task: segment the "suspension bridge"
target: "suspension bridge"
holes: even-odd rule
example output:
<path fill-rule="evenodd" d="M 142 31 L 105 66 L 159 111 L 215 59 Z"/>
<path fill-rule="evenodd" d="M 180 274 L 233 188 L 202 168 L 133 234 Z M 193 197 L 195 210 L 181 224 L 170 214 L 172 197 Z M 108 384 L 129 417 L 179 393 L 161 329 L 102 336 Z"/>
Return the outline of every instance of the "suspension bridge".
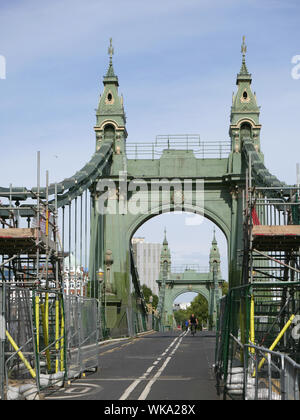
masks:
<path fill-rule="evenodd" d="M 171 332 L 172 326 L 163 315 L 174 291 L 167 253 L 163 261 L 160 280 L 159 312 L 154 316 L 145 303 L 131 245 L 132 236 L 143 223 L 161 213 L 181 210 L 203 215 L 219 227 L 227 238 L 229 291 L 227 296 L 221 298 L 216 266 L 212 260 L 212 274 L 198 287 L 197 281 L 189 287 L 209 300 L 210 312 L 215 315 L 210 328 L 216 332 L 216 354 L 210 366 L 222 396 L 233 398 L 288 398 L 299 399 L 299 338 L 295 329 L 299 306 L 299 254 L 300 238 L 299 185 L 289 186 L 272 175 L 265 166 L 261 146 L 260 108 L 251 87 L 252 77 L 246 66 L 246 47 L 243 39 L 241 68 L 236 78 L 237 90 L 232 99 L 228 141 L 207 142 L 194 134 L 156 136 L 154 144 L 140 143 L 134 144 L 127 140 L 126 118 L 122 96 L 118 93 L 119 81 L 113 66 L 113 47 L 109 47 L 109 66 L 103 81 L 103 89 L 96 112 L 95 137 L 95 152 L 88 163 L 74 174 L 58 183 L 51 183 L 46 174 L 46 185 L 42 185 L 39 152 L 36 159 L 37 171 L 36 185 L 31 188 L 9 186 L 0 188 L 0 221 L 2 225 L 0 232 L 0 308 L 1 314 L 0 359 L 1 399 L 21 394 L 15 383 L 29 377 L 35 386 L 29 394 L 34 398 L 51 388 L 60 386 L 89 371 L 97 370 L 99 363 L 99 343 L 108 338 L 133 337 L 154 330 L 163 335 Z M 80 293 L 65 293 L 71 282 L 80 287 Z M 178 338 L 177 344 L 182 346 L 187 337 Z M 120 398 L 127 390 L 122 388 L 116 398 Z M 146 399 L 149 394 L 145 389 L 140 392 Z M 143 367 L 138 374 L 145 381 Z M 211 376 L 205 372 L 206 381 L 211 381 Z M 211 398 L 217 398 L 212 390 Z M 198 395 L 201 400 L 201 386 Z"/>

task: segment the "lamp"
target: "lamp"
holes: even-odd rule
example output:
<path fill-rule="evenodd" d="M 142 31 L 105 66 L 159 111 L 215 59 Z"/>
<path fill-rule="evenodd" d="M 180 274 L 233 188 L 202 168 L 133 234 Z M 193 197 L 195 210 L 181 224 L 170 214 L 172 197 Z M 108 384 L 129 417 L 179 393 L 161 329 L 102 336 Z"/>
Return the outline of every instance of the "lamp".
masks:
<path fill-rule="evenodd" d="M 101 328 L 101 323 L 102 325 L 102 334 L 104 338 L 106 334 L 106 324 L 105 307 L 106 303 L 105 300 L 105 296 L 106 290 L 105 292 L 104 274 L 104 270 L 100 266 L 96 272 L 99 284 L 98 290 L 99 308 L 99 318 L 100 326 Z M 102 319 L 102 323 L 101 322 L 101 312 L 103 317 Z M 102 289 L 103 286 L 103 291 Z"/>
<path fill-rule="evenodd" d="M 102 268 L 100 266 L 97 272 L 97 275 L 99 283 L 102 283 L 104 278 L 104 272 Z"/>

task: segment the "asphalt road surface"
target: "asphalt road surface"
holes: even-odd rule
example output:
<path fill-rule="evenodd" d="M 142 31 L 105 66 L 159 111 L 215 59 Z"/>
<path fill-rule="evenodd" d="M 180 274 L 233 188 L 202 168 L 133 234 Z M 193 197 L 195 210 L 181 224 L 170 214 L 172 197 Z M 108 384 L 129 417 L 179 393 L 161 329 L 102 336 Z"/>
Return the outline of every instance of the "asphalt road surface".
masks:
<path fill-rule="evenodd" d="M 75 380 L 69 385 L 47 396 L 45 400 L 73 400 L 138 401 L 153 400 L 162 401 L 221 400 L 217 393 L 215 380 L 212 367 L 214 360 L 215 334 L 207 331 L 197 332 L 194 337 L 188 332 L 175 331 L 162 333 L 152 332 L 135 338 L 112 343 L 100 346 L 99 351 L 99 367 L 98 371 Z"/>

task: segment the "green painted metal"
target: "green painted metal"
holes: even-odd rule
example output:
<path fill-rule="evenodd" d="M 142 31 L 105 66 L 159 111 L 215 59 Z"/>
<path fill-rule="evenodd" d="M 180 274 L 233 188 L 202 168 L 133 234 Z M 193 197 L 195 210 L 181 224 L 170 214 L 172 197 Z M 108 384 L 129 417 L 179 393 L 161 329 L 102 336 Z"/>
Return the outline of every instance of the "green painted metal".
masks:
<path fill-rule="evenodd" d="M 168 330 L 172 329 L 174 324 L 173 307 L 174 300 L 180 295 L 187 292 L 194 292 L 202 295 L 208 301 L 208 310 L 210 321 L 210 329 L 215 329 L 217 320 L 217 309 L 218 303 L 222 295 L 222 285 L 224 281 L 221 274 L 220 267 L 220 255 L 216 239 L 214 234 L 210 251 L 209 260 L 209 268 L 203 272 L 194 267 L 186 266 L 184 270 L 180 272 L 172 272 L 171 259 L 171 254 L 165 232 L 165 235 L 162 248 L 160 260 L 160 273 L 157 282 L 159 286 L 159 296 L 158 311 L 160 315 L 161 325 L 161 330 Z"/>
<path fill-rule="evenodd" d="M 126 120 L 122 98 L 118 93 L 118 79 L 115 75 L 111 57 L 107 73 L 103 80 L 104 88 L 97 111 L 96 136 L 96 151 L 100 152 L 109 145 L 113 151 L 98 181 L 113 180 L 116 186 L 116 191 L 109 199 L 109 204 L 116 209 L 115 214 L 100 215 L 93 211 L 90 263 L 90 282 L 96 281 L 96 271 L 98 266 L 107 267 L 105 254 L 109 253 L 113 262 L 109 262 L 109 271 L 105 270 L 106 280 L 111 286 L 112 293 L 108 299 L 116 300 L 121 304 L 135 305 L 135 293 L 132 289 L 130 261 L 130 242 L 133 235 L 141 225 L 151 218 L 163 212 L 177 210 L 171 196 L 162 198 L 153 205 L 149 197 L 153 181 L 167 180 L 171 183 L 175 179 L 182 184 L 188 179 L 204 181 L 204 196 L 203 209 L 195 210 L 213 222 L 223 231 L 228 243 L 228 275 L 230 287 L 238 286 L 241 282 L 242 264 L 240 251 L 243 247 L 242 216 L 242 191 L 245 181 L 245 171 L 249 163 L 250 153 L 254 171 L 264 185 L 268 182 L 280 182 L 269 174 L 264 165 L 260 145 L 259 108 L 251 88 L 252 79 L 246 67 L 244 50 L 241 69 L 236 80 L 238 89 L 232 103 L 229 132 L 232 146 L 231 151 L 226 158 L 204 158 L 196 157 L 193 151 L 187 148 L 183 150 L 172 149 L 169 144 L 158 159 L 151 158 L 141 159 L 129 159 L 126 154 Z M 103 190 L 95 182 L 92 187 L 93 209 L 97 208 L 97 201 Z M 183 210 L 195 212 L 194 202 L 185 198 Z M 210 300 L 209 293 L 199 286 L 194 289 Z M 139 200 L 141 211 L 129 211 L 133 208 L 137 210 Z M 177 295 L 174 288 L 174 294 L 170 296 L 170 302 Z M 169 300 L 164 305 L 170 306 Z M 124 193 L 122 202 L 122 188 Z"/>
<path fill-rule="evenodd" d="M 87 189 L 91 190 L 91 233 L 89 266 L 90 290 L 99 298 L 99 288 L 97 274 L 99 268 L 104 270 L 106 296 L 105 303 L 119 308 L 127 305 L 133 308 L 139 308 L 137 301 L 141 295 L 138 282 L 132 282 L 130 246 L 131 238 L 139 227 L 148 220 L 163 212 L 178 210 L 172 193 L 155 201 L 155 205 L 151 202 L 149 192 L 155 179 L 158 183 L 163 179 L 173 183 L 174 179 L 183 186 L 185 181 L 192 180 L 193 191 L 198 182 L 203 181 L 203 191 L 204 197 L 203 208 L 195 206 L 194 198 L 190 198 L 185 193 L 183 210 L 202 214 L 218 226 L 223 232 L 227 240 L 228 248 L 228 269 L 229 287 L 241 285 L 242 269 L 241 251 L 243 247 L 242 216 L 242 193 L 245 183 L 245 171 L 251 159 L 252 175 L 256 180 L 257 185 L 284 186 L 276 177 L 272 176 L 265 167 L 260 146 L 260 135 L 259 108 L 256 102 L 256 97 L 251 88 L 252 78 L 247 69 L 245 58 L 246 48 L 243 42 L 242 51 L 243 55 L 241 69 L 237 76 L 237 91 L 233 98 L 231 110 L 229 131 L 231 150 L 226 158 L 222 152 L 219 157 L 205 157 L 204 148 L 202 157 L 191 149 L 187 141 L 187 148 L 177 150 L 168 142 L 159 159 L 154 159 L 154 146 L 152 156 L 146 159 L 129 159 L 126 154 L 126 143 L 127 139 L 126 120 L 122 97 L 118 92 L 119 82 L 114 70 L 112 60 L 113 49 L 111 44 L 109 50 L 109 67 L 103 79 L 103 90 L 96 113 L 96 123 L 94 128 L 96 137 L 96 150 L 90 161 L 73 176 L 55 185 L 58 193 L 57 206 L 61 207 L 69 203 Z M 116 209 L 115 214 L 99 214 L 98 207 L 103 189 L 101 184 L 111 180 L 115 183 L 116 188 L 108 199 L 108 204 Z M 0 196 L 10 197 L 14 200 L 24 200 L 33 193 L 25 188 L 0 188 Z M 54 192 L 55 184 L 50 184 L 49 195 Z M 4 208 L 0 217 L 9 217 Z M 143 207 L 143 211 L 137 212 L 138 203 Z M 30 213 L 30 209 L 24 209 L 23 214 Z M 47 193 L 41 188 L 41 197 Z"/>

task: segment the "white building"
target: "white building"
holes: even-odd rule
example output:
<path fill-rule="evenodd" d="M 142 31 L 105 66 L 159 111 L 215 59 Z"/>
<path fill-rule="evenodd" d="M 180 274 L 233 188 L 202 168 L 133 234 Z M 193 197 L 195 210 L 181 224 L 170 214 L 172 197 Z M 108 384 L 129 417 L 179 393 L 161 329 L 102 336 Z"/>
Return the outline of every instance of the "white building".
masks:
<path fill-rule="evenodd" d="M 137 270 L 139 274 L 139 278 L 142 285 L 144 284 L 151 289 L 154 294 L 158 295 L 158 286 L 156 281 L 159 277 L 160 265 L 160 257 L 161 249 L 162 245 L 158 243 L 148 243 L 144 241 L 144 238 L 138 237 L 134 237 L 132 241 L 136 264 Z"/>
<path fill-rule="evenodd" d="M 186 310 L 190 305 L 191 307 L 191 303 L 189 302 L 182 302 L 180 303 L 174 303 L 173 305 L 173 309 L 174 311 L 181 310 Z"/>
<path fill-rule="evenodd" d="M 64 276 L 63 274 L 64 292 L 68 295 L 70 294 L 75 295 L 86 296 L 87 292 L 88 276 L 88 272 L 84 270 L 84 268 L 77 262 L 73 253 L 72 252 L 69 259 L 68 255 L 64 260 Z"/>

